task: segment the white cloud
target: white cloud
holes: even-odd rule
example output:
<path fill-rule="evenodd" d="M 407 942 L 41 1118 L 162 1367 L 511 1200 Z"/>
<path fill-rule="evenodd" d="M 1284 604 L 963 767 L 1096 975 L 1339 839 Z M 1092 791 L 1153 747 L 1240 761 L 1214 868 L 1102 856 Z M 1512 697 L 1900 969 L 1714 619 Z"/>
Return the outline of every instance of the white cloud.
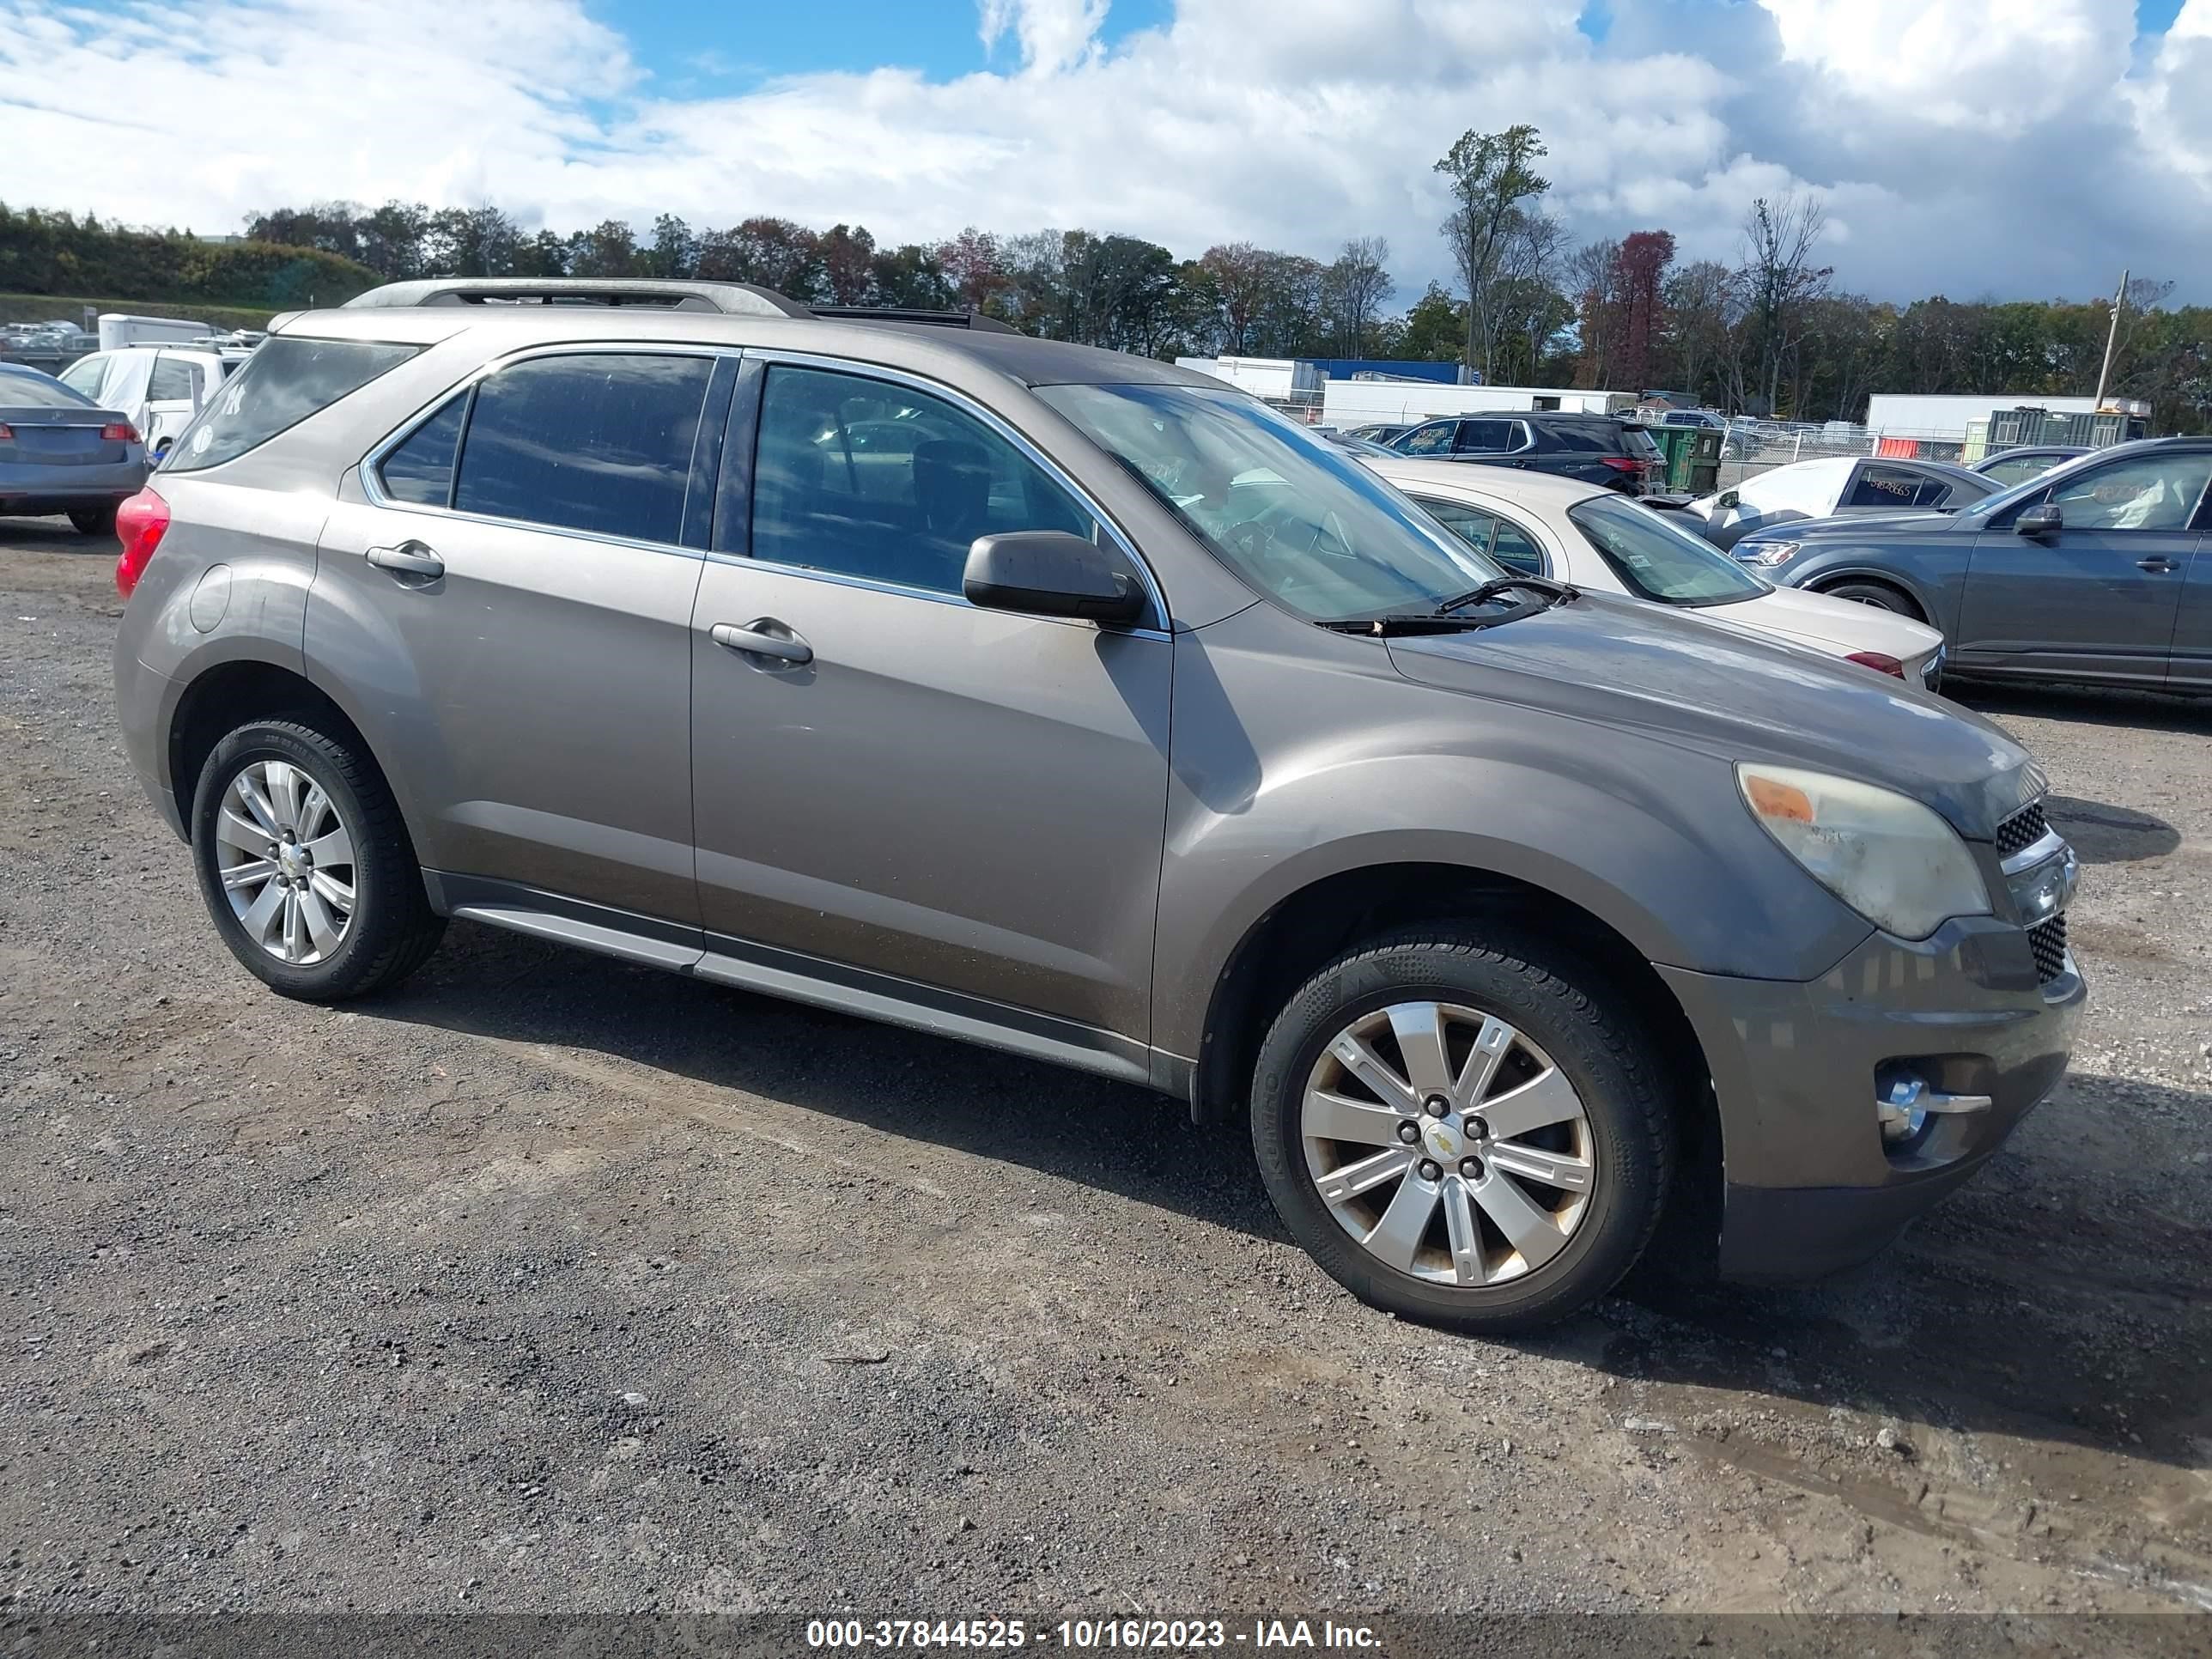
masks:
<path fill-rule="evenodd" d="M 789 76 L 734 95 L 704 80 L 660 88 L 578 0 L 139 0 L 106 15 L 56 0 L 0 0 L 0 106 L 6 110 L 9 200 L 92 210 L 131 222 L 229 229 L 248 209 L 335 197 L 501 205 L 562 228 L 671 210 L 707 225 L 763 212 L 867 224 L 882 241 L 935 239 L 970 222 L 1004 231 L 1077 224 L 1150 236 L 1185 254 L 1240 238 L 1325 255 L 1350 235 L 1388 234 L 1403 294 L 1444 271 L 1442 185 L 1430 166 L 1462 130 L 1530 121 L 1544 131 L 1554 205 L 1585 235 L 1664 225 L 1690 256 L 1729 257 L 1752 196 L 1814 187 L 1828 204 L 1840 280 L 1881 293 L 2101 290 L 2122 258 L 2212 295 L 2191 245 L 2212 198 L 2212 0 L 2187 0 L 2182 21 L 2132 81 L 2128 0 L 1613 0 L 1613 35 L 1600 48 L 1577 30 L 1580 0 L 1181 0 L 1171 22 L 1101 46 L 1104 0 L 982 0 L 976 15 L 992 69 L 937 82 L 908 70 Z M 744 42 L 700 40 L 693 65 Z"/>
<path fill-rule="evenodd" d="M 2136 125 L 2146 149 L 2177 171 L 2190 174 L 2212 189 L 2212 0 L 2186 0 L 2158 48 L 2148 82 L 2133 94 Z"/>

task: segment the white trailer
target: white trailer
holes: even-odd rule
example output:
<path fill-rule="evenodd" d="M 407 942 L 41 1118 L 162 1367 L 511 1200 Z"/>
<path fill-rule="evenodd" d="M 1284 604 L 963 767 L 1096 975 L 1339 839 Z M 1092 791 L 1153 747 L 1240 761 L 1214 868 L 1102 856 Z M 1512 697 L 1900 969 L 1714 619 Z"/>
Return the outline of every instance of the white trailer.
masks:
<path fill-rule="evenodd" d="M 101 313 L 96 326 L 100 349 L 111 350 L 137 344 L 179 343 L 207 338 L 217 331 L 210 325 L 185 319 L 139 316 L 125 313 Z"/>
<path fill-rule="evenodd" d="M 1178 357 L 1177 366 L 1217 378 L 1262 398 L 1288 399 L 1297 394 L 1318 393 L 1325 377 L 1316 363 L 1306 360 L 1262 358 L 1227 356 L 1214 358 Z"/>
<path fill-rule="evenodd" d="M 2023 407 L 2040 408 L 2058 414 L 2094 413 L 2096 407 L 2094 398 L 2033 393 L 1954 395 L 1875 394 L 1870 397 L 1866 427 L 1877 441 L 1884 437 L 1963 444 L 1968 437 L 1970 423 L 1986 422 L 1994 412 Z"/>
<path fill-rule="evenodd" d="M 1634 393 L 1587 389 L 1448 385 L 1404 380 L 1330 380 L 1323 386 L 1322 423 L 1341 429 L 1375 423 L 1412 423 L 1433 418 L 1498 410 L 1613 414 L 1632 409 L 1637 400 Z"/>

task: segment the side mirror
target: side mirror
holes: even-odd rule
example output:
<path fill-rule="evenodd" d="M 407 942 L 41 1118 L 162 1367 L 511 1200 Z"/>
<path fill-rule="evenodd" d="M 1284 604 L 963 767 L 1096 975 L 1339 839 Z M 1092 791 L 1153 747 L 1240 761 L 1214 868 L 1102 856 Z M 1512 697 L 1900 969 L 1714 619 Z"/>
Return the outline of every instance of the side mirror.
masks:
<path fill-rule="evenodd" d="M 963 594 L 979 607 L 1105 623 L 1133 623 L 1144 614 L 1147 599 L 1144 586 L 1119 550 L 1065 532 L 1021 532 L 978 537 L 971 544 L 963 570 Z"/>
<path fill-rule="evenodd" d="M 1715 505 L 1717 508 L 1724 510 L 1732 510 L 1739 505 L 1740 498 L 1737 492 L 1733 489 L 1722 493 L 1716 500 Z"/>
<path fill-rule="evenodd" d="M 2015 532 L 2023 536 L 2038 537 L 2056 534 L 2063 528 L 2063 514 L 2055 503 L 2046 502 L 2023 510 L 2015 519 L 2013 526 Z"/>

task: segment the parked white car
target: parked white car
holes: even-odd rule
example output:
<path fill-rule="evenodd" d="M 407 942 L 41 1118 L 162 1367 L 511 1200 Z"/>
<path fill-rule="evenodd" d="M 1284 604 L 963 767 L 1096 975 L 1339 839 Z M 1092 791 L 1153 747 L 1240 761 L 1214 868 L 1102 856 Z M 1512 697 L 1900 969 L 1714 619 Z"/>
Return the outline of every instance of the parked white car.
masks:
<path fill-rule="evenodd" d="M 1670 605 L 1700 607 L 1719 620 L 1933 688 L 1941 676 L 1944 637 L 1931 627 L 1875 607 L 1772 585 L 1701 539 L 1669 514 L 1658 512 L 1588 483 L 1503 469 L 1438 462 L 1363 458 L 1364 463 L 1408 495 L 1456 534 L 1510 570 L 1545 575 L 1583 587 Z"/>
<path fill-rule="evenodd" d="M 1965 468 L 1943 462 L 1844 455 L 1790 463 L 1758 473 L 1730 488 L 1698 498 L 1680 509 L 1692 529 L 1719 549 L 1730 549 L 1749 534 L 1784 523 L 1845 514 L 1957 511 L 1996 491 L 1996 483 Z"/>
<path fill-rule="evenodd" d="M 247 350 L 210 343 L 189 347 L 139 345 L 96 351 L 77 360 L 59 374 L 63 382 L 103 408 L 125 411 L 143 438 L 149 460 L 159 459 L 227 378 L 246 361 Z"/>

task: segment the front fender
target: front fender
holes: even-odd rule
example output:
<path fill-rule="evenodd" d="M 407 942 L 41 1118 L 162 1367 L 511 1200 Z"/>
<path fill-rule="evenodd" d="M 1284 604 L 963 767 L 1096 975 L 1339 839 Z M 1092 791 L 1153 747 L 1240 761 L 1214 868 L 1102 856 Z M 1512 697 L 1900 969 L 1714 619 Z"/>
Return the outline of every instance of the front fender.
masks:
<path fill-rule="evenodd" d="M 1904 591 L 1949 641 L 1954 641 L 1965 573 L 1965 560 L 1958 559 L 1956 570 L 1942 569 L 1930 562 L 1897 558 L 1879 549 L 1847 545 L 1805 556 L 1778 573 L 1762 573 L 1780 584 L 1810 591 L 1823 591 L 1854 579 L 1876 581 Z"/>
<path fill-rule="evenodd" d="M 1870 933 L 1869 925 L 1824 891 L 1762 833 L 1741 805 L 1728 763 L 1626 727 L 1601 729 L 1571 715 L 1423 686 L 1389 670 L 1386 654 L 1334 635 L 1333 662 L 1318 662 L 1310 629 L 1293 659 L 1239 648 L 1211 629 L 1178 642 L 1172 769 L 1156 951 L 1154 1046 L 1172 1055 L 1198 1054 L 1214 988 L 1252 930 L 1287 898 L 1328 878 L 1389 865 L 1440 865 L 1515 878 L 1580 908 L 1618 933 L 1650 961 L 1708 973 L 1804 980 L 1819 975 Z"/>

